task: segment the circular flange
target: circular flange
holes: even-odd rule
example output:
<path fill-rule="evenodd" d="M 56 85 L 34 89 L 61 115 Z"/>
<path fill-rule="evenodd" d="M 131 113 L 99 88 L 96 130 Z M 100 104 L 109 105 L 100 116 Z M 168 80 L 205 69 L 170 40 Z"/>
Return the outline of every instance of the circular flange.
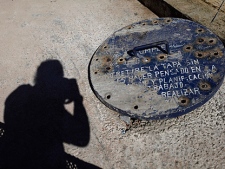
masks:
<path fill-rule="evenodd" d="M 117 31 L 106 40 L 103 43 L 95 52 L 89 64 L 89 79 L 92 89 L 97 97 L 108 107 L 124 115 L 135 118 L 148 120 L 151 119 L 158 119 L 174 117 L 187 113 L 202 105 L 210 99 L 220 87 L 223 81 L 225 70 L 224 46 L 217 36 L 205 27 L 197 23 L 187 20 L 175 18 L 158 18 L 160 19 L 146 20 L 132 24 Z"/>

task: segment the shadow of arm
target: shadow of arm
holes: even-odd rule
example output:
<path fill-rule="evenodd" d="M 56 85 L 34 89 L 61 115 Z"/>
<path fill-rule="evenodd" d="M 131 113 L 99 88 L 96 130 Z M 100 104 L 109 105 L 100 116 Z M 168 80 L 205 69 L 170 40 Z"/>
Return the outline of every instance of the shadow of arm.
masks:
<path fill-rule="evenodd" d="M 88 145 L 90 138 L 90 128 L 87 114 L 82 102 L 83 102 L 83 99 L 79 92 L 79 90 L 76 82 L 73 84 L 76 92 L 73 94 L 75 95 L 74 100 L 74 114 L 73 116 L 67 112 L 64 116 L 63 134 L 64 142 L 66 142 L 77 146 L 84 147 Z"/>

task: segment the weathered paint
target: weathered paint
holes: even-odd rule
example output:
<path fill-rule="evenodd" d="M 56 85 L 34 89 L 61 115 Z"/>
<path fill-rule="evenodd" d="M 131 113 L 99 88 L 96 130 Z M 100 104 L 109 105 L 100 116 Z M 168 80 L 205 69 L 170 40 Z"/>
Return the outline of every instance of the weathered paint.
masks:
<path fill-rule="evenodd" d="M 223 81 L 225 69 L 224 47 L 222 43 L 215 34 L 205 27 L 192 21 L 175 18 L 159 18 L 161 19 L 146 20 L 135 23 L 119 30 L 112 35 L 97 49 L 90 62 L 89 67 L 89 78 L 92 89 L 98 98 L 108 107 L 122 114 L 141 119 L 157 119 L 175 117 L 189 112 L 202 105 L 210 99 L 220 87 Z"/>

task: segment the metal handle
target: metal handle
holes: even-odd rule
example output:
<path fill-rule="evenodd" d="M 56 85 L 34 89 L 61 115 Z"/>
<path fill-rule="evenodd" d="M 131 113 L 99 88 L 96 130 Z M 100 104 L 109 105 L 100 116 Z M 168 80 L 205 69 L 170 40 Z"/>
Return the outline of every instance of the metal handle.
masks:
<path fill-rule="evenodd" d="M 153 43 L 140 46 L 134 47 L 133 50 L 126 51 L 128 52 L 126 53 L 130 56 L 132 57 L 129 58 L 133 57 L 133 56 L 137 56 L 137 52 L 142 50 L 154 48 L 157 48 L 162 52 L 166 54 L 169 54 L 169 46 L 167 41 L 161 41 Z M 166 46 L 166 50 L 165 50 L 159 45 L 164 45 Z"/>

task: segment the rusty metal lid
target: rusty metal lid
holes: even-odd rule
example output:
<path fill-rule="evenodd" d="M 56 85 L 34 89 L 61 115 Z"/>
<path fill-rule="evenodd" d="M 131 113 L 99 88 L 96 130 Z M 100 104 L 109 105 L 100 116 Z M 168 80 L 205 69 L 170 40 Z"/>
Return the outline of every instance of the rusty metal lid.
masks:
<path fill-rule="evenodd" d="M 160 19 L 146 20 L 138 22 L 118 30 L 107 39 L 103 43 L 95 52 L 89 64 L 89 80 L 92 88 L 97 98 L 108 107 L 118 112 L 123 115 L 146 120 L 153 119 L 158 119 L 174 117 L 187 113 L 202 105 L 206 102 L 214 95 L 221 85 L 223 81 L 225 70 L 225 64 L 224 47 L 222 43 L 215 34 L 205 27 L 195 22 L 187 20 L 175 18 L 158 18 Z"/>

